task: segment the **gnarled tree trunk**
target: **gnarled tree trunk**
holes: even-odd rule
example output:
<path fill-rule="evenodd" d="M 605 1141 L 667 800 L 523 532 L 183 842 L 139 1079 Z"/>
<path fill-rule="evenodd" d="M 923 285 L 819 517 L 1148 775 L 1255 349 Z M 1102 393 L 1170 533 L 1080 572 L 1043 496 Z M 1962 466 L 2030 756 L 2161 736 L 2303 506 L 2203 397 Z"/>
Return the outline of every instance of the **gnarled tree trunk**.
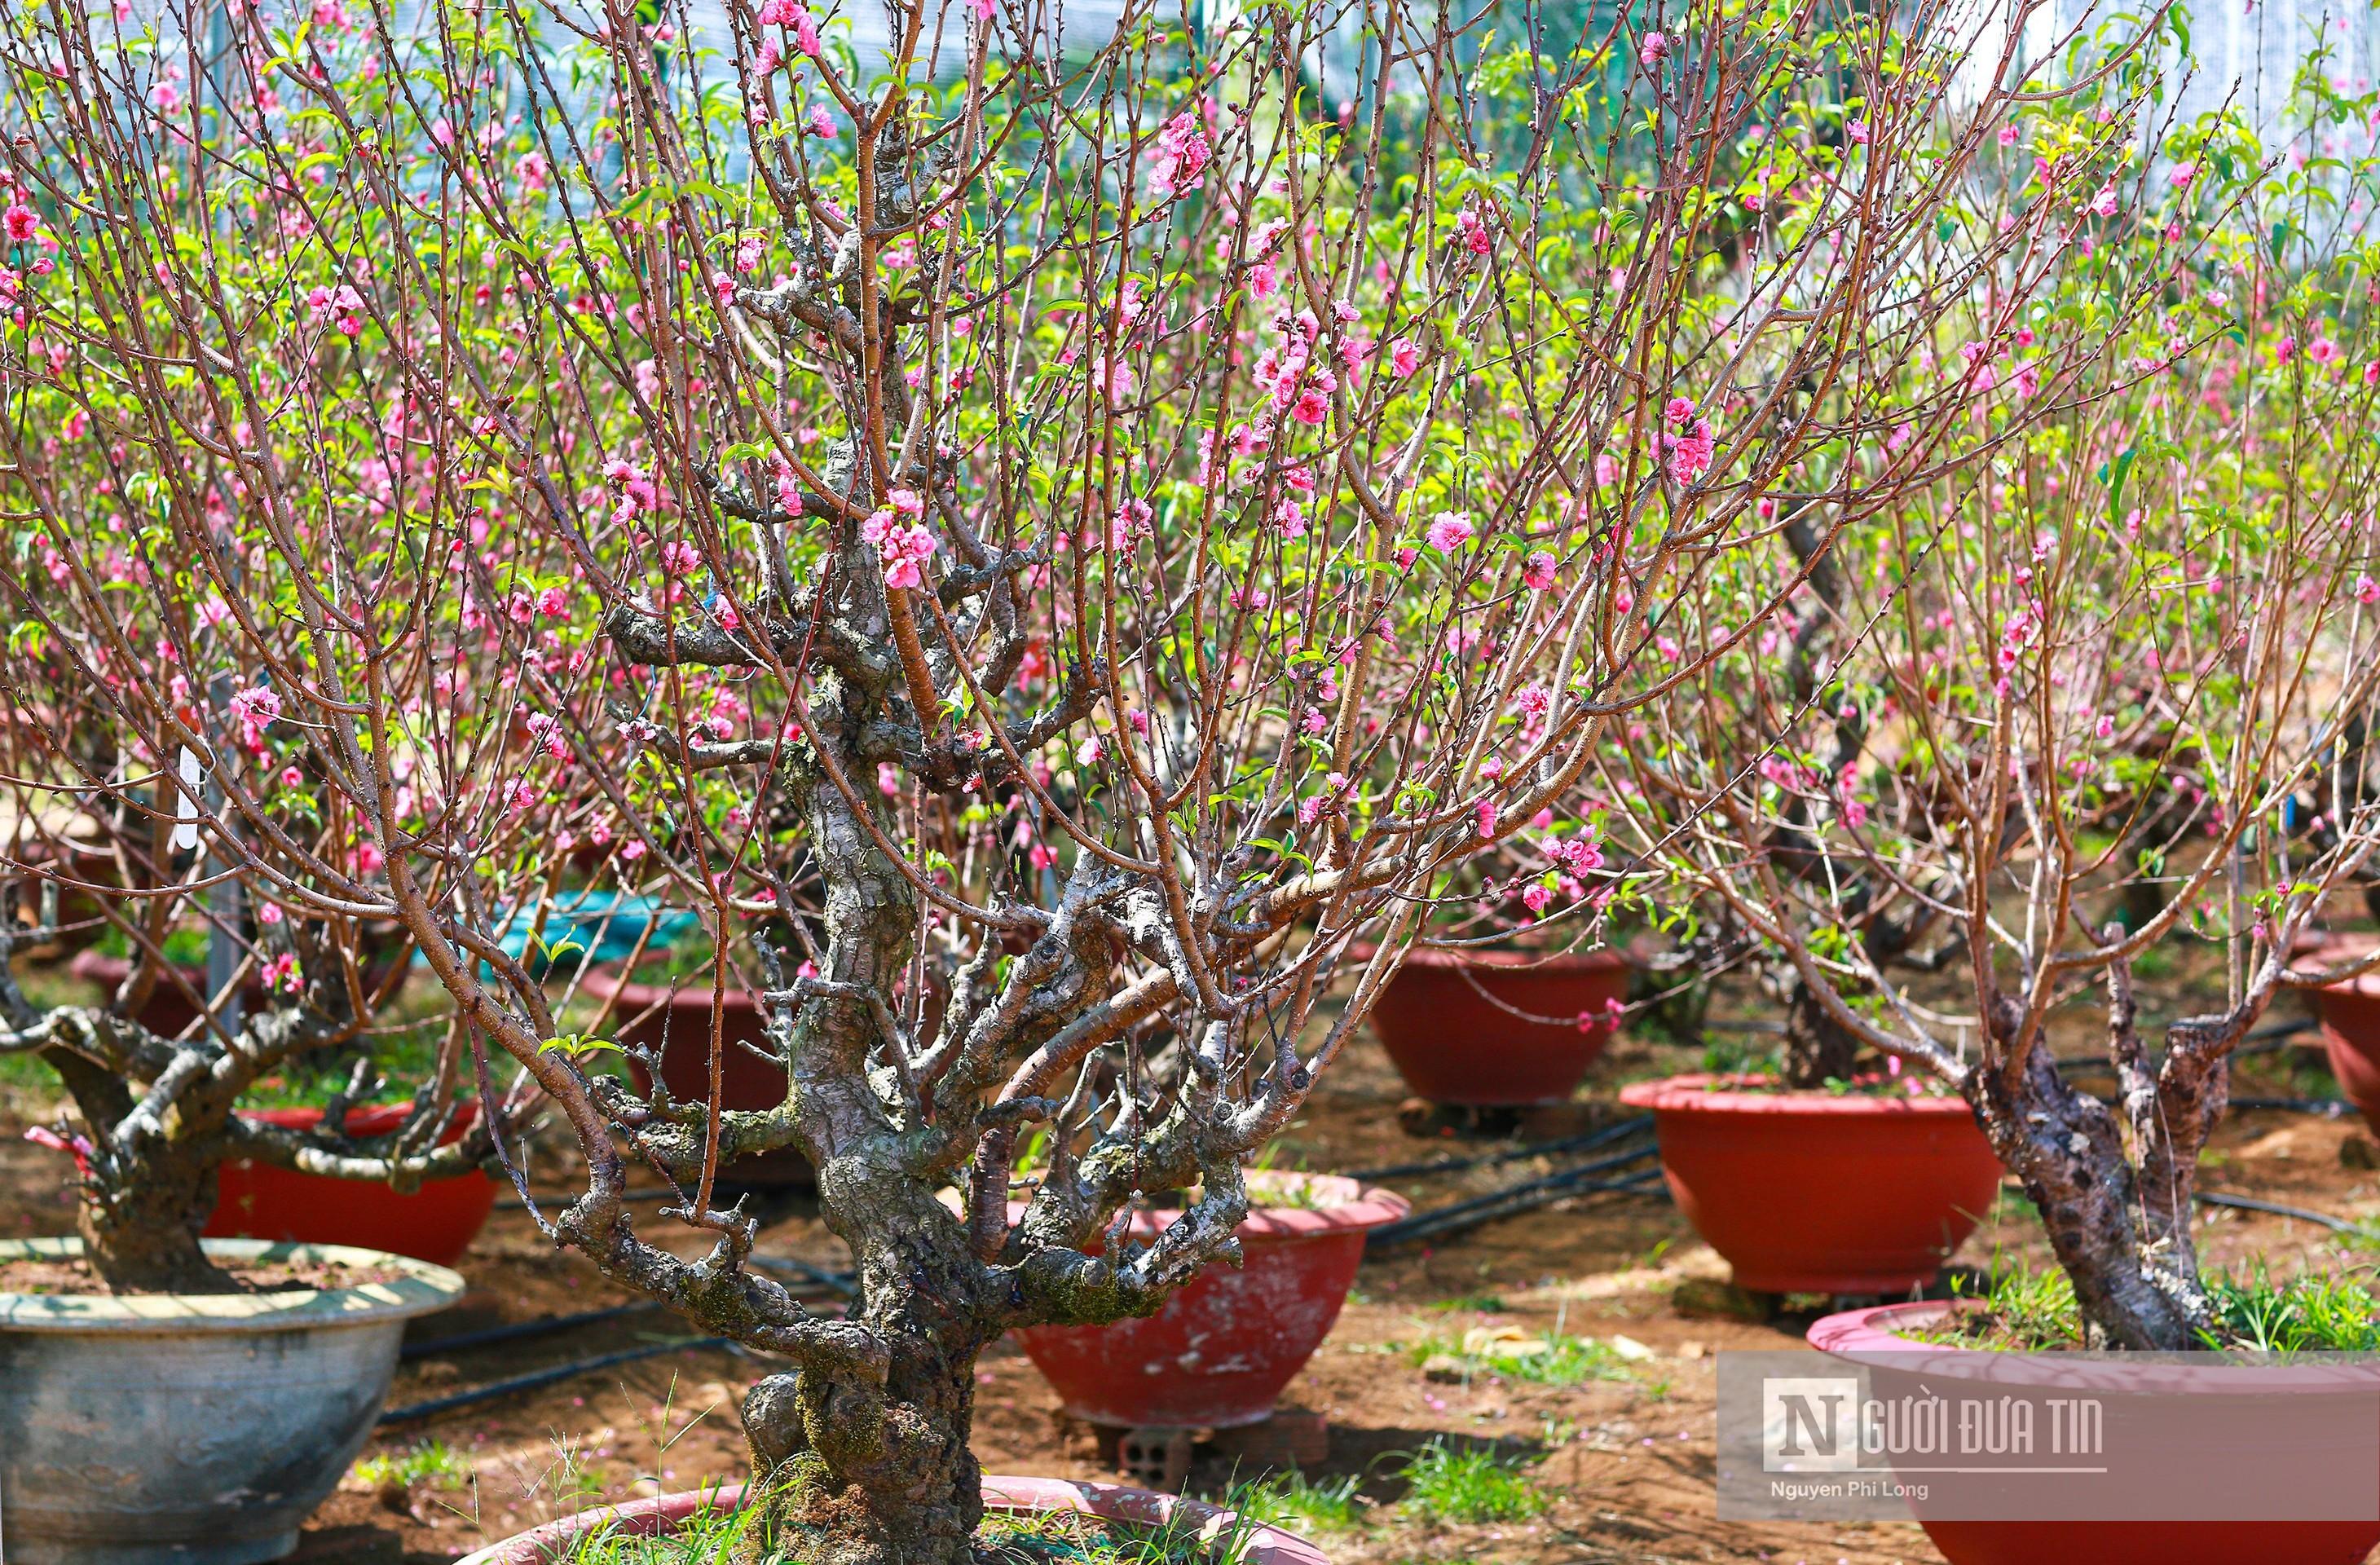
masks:
<path fill-rule="evenodd" d="M 890 1373 L 880 1389 L 812 1369 L 762 1379 L 748 1391 L 742 1409 L 757 1481 L 775 1487 L 766 1505 L 765 1547 L 814 1565 L 970 1565 L 981 1514 L 980 1469 L 970 1450 L 976 1358 L 1000 1328 L 968 1294 L 965 1263 L 954 1265 L 932 1244 L 871 1244 L 860 1266 L 862 1293 L 854 1314 L 892 1347 Z"/>
<path fill-rule="evenodd" d="M 219 1143 L 212 1137 L 174 1138 L 157 1134 L 141 1139 L 131 1157 L 140 1166 L 104 1180 L 90 1181 L 78 1206 L 78 1228 L 92 1268 L 114 1293 L 216 1293 L 237 1291 L 235 1280 L 210 1261 L 201 1250 L 200 1235 L 216 1203 Z M 43 1057 L 68 1087 L 86 1122 L 103 1135 L 123 1122 L 136 1106 L 124 1081 L 66 1049 L 51 1049 Z"/>
<path fill-rule="evenodd" d="M 1967 1076 L 1966 1094 L 1995 1149 L 2039 1210 L 2058 1264 L 2071 1280 L 2088 1348 L 2181 1352 L 2203 1347 L 2212 1316 L 2198 1273 L 2191 1226 L 2196 1151 L 2221 1114 L 2223 1059 L 2198 1062 L 2187 1041 L 2177 1042 L 2155 1078 L 2148 1075 L 2134 1049 L 2130 1068 L 2119 1049 L 2124 1099 L 2115 1108 L 2074 1088 L 2061 1077 L 2045 1044 L 2032 1048 L 2012 1090 L 1998 1072 L 1981 1064 Z M 2119 1029 L 2130 1034 L 2129 994 L 2119 1003 Z"/>

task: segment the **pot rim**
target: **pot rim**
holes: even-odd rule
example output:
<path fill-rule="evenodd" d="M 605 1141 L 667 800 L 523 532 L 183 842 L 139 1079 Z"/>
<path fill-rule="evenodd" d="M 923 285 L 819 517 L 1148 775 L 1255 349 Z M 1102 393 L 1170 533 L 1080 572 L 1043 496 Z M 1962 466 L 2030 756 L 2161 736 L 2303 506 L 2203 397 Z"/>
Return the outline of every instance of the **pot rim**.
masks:
<path fill-rule="evenodd" d="M 589 966 L 579 979 L 581 988 L 596 1000 L 608 1000 L 616 995 L 622 1004 L 642 1010 L 664 1000 L 673 1005 L 698 1003 L 708 1013 L 710 1000 L 707 983 L 698 989 L 692 982 L 675 987 L 648 983 L 627 977 L 607 964 Z M 720 1002 L 724 1009 L 758 1009 L 758 998 L 739 985 L 731 984 L 720 993 Z"/>
<path fill-rule="evenodd" d="M 408 1102 L 352 1105 L 346 1120 L 347 1134 L 379 1134 L 395 1129 L 412 1108 Z M 323 1115 L 321 1107 L 298 1107 L 237 1110 L 238 1117 L 286 1129 L 313 1129 L 319 1125 Z M 478 1121 L 479 1108 L 477 1098 L 456 1099 L 456 1115 L 451 1130 L 467 1133 Z"/>
<path fill-rule="evenodd" d="M 1410 1201 L 1391 1190 L 1375 1186 L 1368 1187 L 1347 1176 L 1277 1170 L 1246 1170 L 1252 1197 L 1267 1186 L 1279 1187 L 1293 1181 L 1322 1186 L 1327 1194 L 1340 1198 L 1332 1205 L 1319 1207 L 1253 1206 L 1235 1231 L 1238 1236 L 1271 1239 L 1300 1238 L 1369 1230 L 1400 1219 L 1411 1212 Z M 1182 1207 L 1147 1209 L 1134 1214 L 1130 1233 L 1140 1241 L 1151 1238 L 1183 1216 Z M 1010 1201 L 1007 1215 L 1012 1227 L 1026 1213 L 1026 1202 Z"/>
<path fill-rule="evenodd" d="M 1436 971 L 1488 970 L 1508 971 L 1517 975 L 1537 973 L 1566 976 L 1585 972 L 1625 970 L 1633 966 L 1624 953 L 1610 946 L 1548 952 L 1506 946 L 1488 946 L 1458 948 L 1410 947 L 1400 962 L 1400 969 L 1414 968 Z M 1351 947 L 1349 957 L 1367 961 L 1376 948 L 1358 952 Z"/>
<path fill-rule="evenodd" d="M 1220 1536 L 1240 1518 L 1235 1512 L 1177 1497 L 1115 1485 L 1040 1477 L 984 1475 L 980 1483 L 988 1509 L 1036 1512 L 1080 1511 L 1114 1520 L 1160 1523 L 1183 1510 L 1210 1537 Z M 651 1535 L 702 1508 L 739 1509 L 753 1486 L 735 1484 L 657 1497 L 591 1510 L 526 1531 L 468 1555 L 455 1565 L 544 1565 L 557 1547 L 567 1545 L 602 1523 L 623 1523 L 640 1535 Z M 1246 1536 L 1253 1546 L 1245 1557 L 1248 1565 L 1330 1565 L 1329 1558 L 1308 1542 L 1278 1528 L 1250 1521 Z"/>
<path fill-rule="evenodd" d="M 2302 931 L 2291 953 L 2293 964 L 2318 966 L 2358 958 L 2371 951 L 2380 937 L 2362 931 Z M 2350 979 L 2308 991 L 2319 1012 L 2324 996 L 2352 996 L 2368 1000 L 2380 999 L 2380 966 Z"/>
<path fill-rule="evenodd" d="M 1900 1335 L 1898 1328 L 1932 1326 L 1949 1315 L 1984 1308 L 1982 1299 L 1899 1302 L 1828 1315 L 1813 1323 L 1804 1335 L 1812 1348 L 1856 1363 L 1870 1355 L 1889 1355 L 1888 1366 L 1899 1371 L 2004 1384 L 2039 1386 L 2054 1367 L 2057 1386 L 2117 1394 L 2272 1395 L 2277 1392 L 2370 1396 L 2380 1375 L 2380 1363 L 2300 1363 L 2283 1366 L 2257 1365 L 2253 1377 L 2240 1373 L 2245 1365 L 2216 1365 L 2176 1359 L 2173 1355 L 2056 1350 L 2016 1351 L 1916 1341 Z"/>
<path fill-rule="evenodd" d="M 2374 968 L 2344 982 L 2325 986 L 2313 991 L 2318 1009 L 2323 998 L 2351 996 L 2363 999 L 2380 999 L 2380 968 Z"/>
<path fill-rule="evenodd" d="M 182 1335 L 374 1326 L 399 1321 L 446 1307 L 466 1291 L 465 1280 L 448 1268 L 397 1255 L 355 1247 L 255 1240 L 202 1239 L 202 1250 L 211 1256 L 232 1258 L 304 1258 L 397 1269 L 398 1280 L 338 1290 L 287 1291 L 271 1293 L 94 1295 L 0 1293 L 0 1332 Z M 0 1260 L 74 1257 L 84 1250 L 80 1237 L 0 1241 Z"/>
<path fill-rule="evenodd" d="M 1772 1078 L 1755 1075 L 1695 1073 L 1630 1084 L 1620 1094 L 1623 1106 L 1666 1112 L 1781 1115 L 1821 1118 L 1843 1116 L 1955 1117 L 1972 1119 L 1970 1105 L 1958 1095 L 1880 1098 L 1867 1095 L 1836 1094 L 1820 1089 L 1743 1091 L 1730 1088 L 1766 1086 Z"/>

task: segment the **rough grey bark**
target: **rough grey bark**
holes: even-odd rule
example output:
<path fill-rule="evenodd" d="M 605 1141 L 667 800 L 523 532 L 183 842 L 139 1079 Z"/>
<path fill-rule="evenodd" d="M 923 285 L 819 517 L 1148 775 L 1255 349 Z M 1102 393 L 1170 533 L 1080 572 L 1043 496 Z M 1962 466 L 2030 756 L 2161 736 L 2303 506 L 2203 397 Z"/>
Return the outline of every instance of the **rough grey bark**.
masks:
<path fill-rule="evenodd" d="M 360 1179 L 412 1181 L 462 1171 L 486 1154 L 485 1128 L 431 1151 L 450 1110 L 425 1091 L 407 1124 L 387 1136 L 359 1142 L 330 1130 L 310 1134 L 242 1122 L 235 1113 L 239 1098 L 258 1079 L 315 1050 L 344 1044 L 354 1035 L 352 999 L 342 967 L 308 930 L 313 981 L 281 1007 L 251 1015 L 227 1044 L 202 1035 L 186 1041 L 163 1038 L 130 1018 L 148 985 L 148 964 L 138 964 L 125 991 L 104 1007 L 35 1007 L 6 972 L 7 956 L 51 935 L 47 928 L 22 928 L 0 938 L 0 1051 L 34 1052 L 55 1072 L 75 1103 L 77 1225 L 93 1270 L 115 1293 L 208 1293 L 237 1291 L 238 1283 L 204 1256 L 200 1236 L 216 1204 L 219 1166 L 233 1154 L 317 1172 Z M 361 1061 L 325 1105 L 325 1125 L 344 1126 L 347 1105 L 381 1086 Z"/>
<path fill-rule="evenodd" d="M 1965 1080 L 1965 1091 L 1996 1150 L 2040 1211 L 2057 1258 L 2073 1283 L 2088 1347 L 2180 1351 L 2206 1346 L 2213 1317 L 2199 1269 L 2192 1225 L 2197 1159 L 2228 1104 L 2228 1055 L 2262 1007 L 2265 988 L 2228 1015 L 2183 1019 L 2168 1027 L 2162 1059 L 2153 1060 L 2140 1035 L 2129 969 L 2119 964 L 2109 971 L 2108 1055 L 2119 1080 L 2119 1098 L 2111 1106 L 2076 1088 L 2061 1076 L 2044 1041 L 2022 1052 L 2015 1073 L 1977 1068 Z M 2008 1037 L 2017 1026 L 2012 1002 L 2001 996 L 1992 1022 Z"/>
<path fill-rule="evenodd" d="M 981 1510 L 978 1467 L 970 1451 L 977 1357 L 1014 1324 L 1107 1321 L 1151 1312 L 1208 1259 L 1235 1254 L 1232 1235 L 1246 1208 L 1237 1159 L 1293 1112 L 1307 1084 L 1290 1049 L 1254 1103 L 1227 1102 L 1211 1070 L 1229 1029 L 1195 1049 L 1169 1108 L 1148 1122 L 1127 1110 L 1077 1156 L 1070 1138 L 1089 1126 L 1091 1104 L 1026 1088 L 1080 1070 L 1084 1085 L 1111 1079 L 1089 1058 L 1182 986 L 1112 994 L 1118 944 L 1163 951 L 1164 912 L 1147 885 L 1087 857 L 1072 872 L 1054 910 L 1026 909 L 954 976 L 935 1039 L 906 1037 L 887 1000 L 913 962 L 920 897 L 886 853 L 874 790 L 846 786 L 889 755 L 953 793 L 997 769 L 997 752 L 965 755 L 929 740 L 884 649 L 891 608 L 880 576 L 849 529 L 809 591 L 840 651 L 812 664 L 805 733 L 786 746 L 770 808 L 801 821 L 822 905 L 813 977 L 772 976 L 771 1030 L 784 1052 L 789 1092 L 781 1109 L 709 1116 L 707 1105 L 641 1103 L 607 1083 L 605 1110 L 636 1130 L 634 1151 L 693 1190 L 719 1152 L 798 1145 L 817 1169 L 825 1221 L 852 1249 L 859 1281 L 847 1320 L 831 1326 L 736 1268 L 751 1240 L 739 1212 L 691 1214 L 722 1235 L 714 1258 L 689 1268 L 634 1239 L 622 1208 L 598 1194 L 574 1206 L 558 1227 L 608 1271 L 737 1339 L 791 1353 L 798 1367 L 754 1385 L 742 1406 L 755 1474 L 772 1486 L 759 1537 L 812 1565 L 969 1565 Z M 1107 1217 L 1138 1193 L 1203 1183 L 1202 1199 L 1152 1247 L 1135 1254 L 1096 1254 Z M 1064 1123 L 1024 1221 L 1013 1234 L 1004 1221 L 1019 1124 Z M 667 663 L 687 650 L 633 611 L 608 622 L 613 644 L 631 663 Z M 948 644 L 929 628 L 918 644 L 939 678 L 950 666 Z M 934 1194 L 948 1180 L 966 1187 L 967 1215 Z M 1015 727 L 1019 747 L 1052 723 L 1048 714 Z M 737 656 L 732 645 L 692 648 L 702 658 Z M 1058 697 L 1058 713 L 1082 704 L 1073 687 Z M 978 588 L 1006 592 L 997 572 Z"/>

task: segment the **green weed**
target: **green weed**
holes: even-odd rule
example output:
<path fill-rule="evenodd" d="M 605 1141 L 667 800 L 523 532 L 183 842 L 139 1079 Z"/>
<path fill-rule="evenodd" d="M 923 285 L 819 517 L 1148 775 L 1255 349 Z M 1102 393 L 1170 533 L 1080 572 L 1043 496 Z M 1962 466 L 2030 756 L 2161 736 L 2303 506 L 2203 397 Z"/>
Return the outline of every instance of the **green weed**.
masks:
<path fill-rule="evenodd" d="M 1461 1523 L 1476 1523 L 1524 1520 L 1542 1515 L 1552 1502 L 1525 1470 L 1526 1462 L 1485 1447 L 1456 1449 L 1440 1438 L 1408 1458 L 1396 1474 L 1408 1486 L 1402 1507 L 1425 1520 Z"/>
<path fill-rule="evenodd" d="M 2273 1353 L 2368 1352 L 2380 1350 L 2380 1301 L 2374 1300 L 2367 1275 L 2307 1273 L 2277 1281 L 2261 1262 L 2249 1271 L 2210 1279 L 2205 1283 L 2214 1325 L 2200 1335 L 2205 1349 Z M 2061 1270 L 2015 1268 L 1998 1271 L 1983 1295 L 1984 1309 L 1958 1325 L 1922 1334 L 1928 1341 L 1972 1342 L 2013 1352 L 2069 1348 L 2082 1341 L 2082 1325 L 2070 1281 Z"/>
<path fill-rule="evenodd" d="M 464 1456 L 443 1441 L 432 1438 L 401 1450 L 383 1452 L 360 1459 L 354 1466 L 355 1476 L 376 1488 L 395 1486 L 454 1490 L 466 1486 L 472 1473 L 472 1465 Z"/>
<path fill-rule="evenodd" d="M 1293 1472 L 1236 1485 L 1217 1503 L 1256 1522 L 1302 1535 L 1361 1530 L 1366 1523 L 1368 1508 L 1358 1493 L 1358 1480 L 1354 1474 L 1312 1481 L 1301 1473 Z"/>
<path fill-rule="evenodd" d="M 1501 1376 L 1527 1383 L 1557 1387 L 1575 1386 L 1590 1381 L 1614 1381 L 1631 1378 L 1626 1359 L 1606 1343 L 1553 1331 L 1542 1337 L 1500 1335 L 1476 1328 L 1457 1338 L 1435 1337 L 1406 1346 L 1404 1354 L 1416 1368 L 1441 1357 L 1453 1359 L 1465 1378 Z"/>

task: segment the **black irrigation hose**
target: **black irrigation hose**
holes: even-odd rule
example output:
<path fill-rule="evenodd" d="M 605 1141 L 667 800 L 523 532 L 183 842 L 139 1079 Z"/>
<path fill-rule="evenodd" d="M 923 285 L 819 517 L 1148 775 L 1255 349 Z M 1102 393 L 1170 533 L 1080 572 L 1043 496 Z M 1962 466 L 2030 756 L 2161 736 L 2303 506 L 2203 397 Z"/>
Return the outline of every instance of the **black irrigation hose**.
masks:
<path fill-rule="evenodd" d="M 664 1307 L 659 1301 L 645 1301 L 586 1312 L 541 1317 L 405 1346 L 400 1354 L 403 1359 L 428 1357 L 507 1341 L 547 1335 L 613 1319 L 659 1310 Z M 835 1272 L 795 1259 L 755 1255 L 747 1257 L 748 1264 L 795 1274 L 846 1298 L 856 1296 L 856 1274 Z"/>
<path fill-rule="evenodd" d="M 480 1347 L 494 1343 L 548 1335 L 596 1323 L 653 1312 L 662 1307 L 658 1302 L 650 1301 L 578 1313 L 548 1316 L 405 1345 L 399 1358 L 407 1361 Z"/>
<path fill-rule="evenodd" d="M 2196 1192 L 2193 1198 L 2203 1204 L 2285 1217 L 2313 1223 L 2335 1231 L 2362 1231 L 2366 1225 L 2318 1212 L 2247 1196 L 2216 1193 Z"/>
<path fill-rule="evenodd" d="M 667 1187 L 633 1190 L 624 1193 L 617 1198 L 624 1203 L 634 1204 L 673 1199 L 678 1193 Z M 492 1209 L 502 1211 L 519 1211 L 527 1209 L 525 1203 L 516 1197 L 498 1201 Z M 546 1197 L 552 1201 L 565 1203 L 574 1198 L 571 1193 L 565 1192 Z"/>
<path fill-rule="evenodd" d="M 668 1341 L 604 1354 L 512 1377 L 462 1392 L 382 1412 L 377 1424 L 387 1426 L 422 1421 L 489 1400 L 542 1388 L 601 1369 L 676 1352 L 732 1347 L 724 1337 L 674 1339 Z"/>
<path fill-rule="evenodd" d="M 1364 1181 L 1427 1177 L 1507 1163 L 1536 1156 L 1586 1151 L 1621 1139 L 1653 1122 L 1650 1115 L 1643 1115 L 1589 1133 L 1465 1158 L 1417 1162 L 1349 1171 L 1344 1177 Z"/>
<path fill-rule="evenodd" d="M 2317 1020 L 2308 1015 L 2284 1018 L 2259 1025 L 2244 1035 L 2240 1045 L 2230 1051 L 2235 1056 L 2273 1052 L 2283 1047 L 2289 1037 L 2319 1025 Z M 2082 1055 L 2054 1061 L 2059 1070 L 2113 1072 L 2115 1066 L 2103 1056 Z M 2143 1033 L 2155 1030 L 2143 1026 Z"/>
<path fill-rule="evenodd" d="M 1382 1250 L 1472 1229 L 1503 1218 L 1518 1215 L 1575 1195 L 1609 1194 L 1665 1195 L 1658 1169 L 1619 1180 L 1573 1182 L 1557 1189 L 1518 1192 L 1493 1207 L 1459 1212 L 1434 1210 L 1396 1228 L 1375 1231 L 1367 1242 L 1366 1256 L 1370 1259 Z"/>
<path fill-rule="evenodd" d="M 1595 1181 L 1590 1176 L 1657 1155 L 1658 1146 L 1648 1146 L 1597 1159 L 1500 1191 L 1418 1214 L 1372 1231 L 1366 1242 L 1367 1256 L 1418 1239 L 1474 1227 L 1496 1219 L 1541 1207 L 1571 1195 L 1604 1191 L 1638 1191 L 1658 1177 L 1658 1169 L 1618 1181 Z"/>
<path fill-rule="evenodd" d="M 748 1263 L 767 1269 L 782 1271 L 803 1277 L 846 1298 L 857 1297 L 856 1274 L 835 1272 L 795 1258 L 755 1255 L 748 1256 Z"/>
<path fill-rule="evenodd" d="M 2228 1107 L 2236 1109 L 2278 1110 L 2311 1114 L 2330 1119 L 2338 1119 L 2358 1112 L 2354 1105 L 2342 1099 L 2279 1098 L 2276 1097 L 2234 1097 L 2228 1100 Z"/>

